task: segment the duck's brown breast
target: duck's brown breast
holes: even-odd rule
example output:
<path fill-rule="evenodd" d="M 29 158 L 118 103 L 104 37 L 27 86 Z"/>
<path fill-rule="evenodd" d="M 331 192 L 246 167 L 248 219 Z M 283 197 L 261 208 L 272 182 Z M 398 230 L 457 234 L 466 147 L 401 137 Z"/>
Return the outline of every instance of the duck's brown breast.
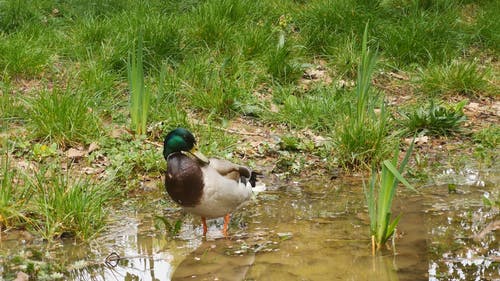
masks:
<path fill-rule="evenodd" d="M 167 170 L 165 178 L 165 183 L 166 189 L 170 197 L 177 203 L 184 207 L 194 207 L 199 203 L 202 197 L 204 184 L 203 179 L 203 174 L 201 169 L 196 161 L 181 153 L 175 153 L 168 156 L 167 166 Z"/>

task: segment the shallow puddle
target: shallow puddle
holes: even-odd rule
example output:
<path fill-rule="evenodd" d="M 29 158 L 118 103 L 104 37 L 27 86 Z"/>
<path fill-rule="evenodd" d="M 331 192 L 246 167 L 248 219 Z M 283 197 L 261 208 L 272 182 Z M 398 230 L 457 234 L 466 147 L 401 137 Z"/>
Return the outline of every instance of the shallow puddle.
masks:
<path fill-rule="evenodd" d="M 165 230 L 154 226 L 158 204 L 138 204 L 127 207 L 114 216 L 113 226 L 106 234 L 99 237 L 87 246 L 74 245 L 69 242 L 59 249 L 46 249 L 53 254 L 52 259 L 72 264 L 68 280 L 444 280 L 499 280 L 500 276 L 498 259 L 500 255 L 498 230 L 485 233 L 481 239 L 472 239 L 491 223 L 500 220 L 499 211 L 484 205 L 483 194 L 496 194 L 500 183 L 498 170 L 481 171 L 471 169 L 456 173 L 450 169 L 437 176 L 434 184 L 419 188 L 421 195 L 401 190 L 394 201 L 394 213 L 403 213 L 393 247 L 376 256 L 371 256 L 370 242 L 368 238 L 369 224 L 361 180 L 355 179 L 306 181 L 285 186 L 272 187 L 267 191 L 259 194 L 253 202 L 233 216 L 230 230 L 231 240 L 220 239 L 221 221 L 212 220 L 207 241 L 202 239 L 199 218 L 187 217 L 177 238 L 169 238 Z M 0 249 L 4 252 L 13 247 L 26 248 L 30 243 L 4 239 Z M 181 214 L 168 214 L 171 219 L 181 218 Z M 152 200 L 161 195 L 149 194 Z M 454 188 L 450 194 L 450 183 Z"/>

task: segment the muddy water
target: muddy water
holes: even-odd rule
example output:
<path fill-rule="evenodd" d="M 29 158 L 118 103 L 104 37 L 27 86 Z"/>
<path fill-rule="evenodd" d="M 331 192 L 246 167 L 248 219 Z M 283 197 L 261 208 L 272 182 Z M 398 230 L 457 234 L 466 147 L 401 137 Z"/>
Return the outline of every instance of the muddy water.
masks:
<path fill-rule="evenodd" d="M 207 240 L 201 239 L 200 219 L 187 216 L 177 238 L 169 238 L 165 230 L 157 227 L 154 216 L 160 213 L 157 200 L 162 194 L 147 193 L 141 203 L 133 202 L 114 216 L 113 227 L 104 235 L 96 239 L 87 248 L 67 243 L 55 252 L 55 258 L 71 264 L 69 280 L 450 280 L 500 280 L 499 262 L 499 231 L 488 232 L 477 242 L 471 237 L 481 232 L 490 223 L 500 220 L 499 211 L 484 205 L 482 197 L 486 193 L 492 195 L 498 194 L 499 178 L 498 170 L 480 171 L 473 169 L 463 169 L 458 172 L 448 169 L 436 176 L 432 184 L 420 187 L 421 194 L 402 191 L 396 196 L 394 212 L 403 214 L 393 246 L 375 257 L 371 256 L 368 221 L 361 180 L 313 180 L 282 186 L 269 186 L 269 190 L 258 195 L 255 200 L 244 209 L 234 214 L 230 230 L 231 240 L 220 239 L 221 221 L 212 221 Z M 171 221 L 182 217 L 179 213 L 166 212 Z M 454 190 L 449 191 L 450 183 Z"/>

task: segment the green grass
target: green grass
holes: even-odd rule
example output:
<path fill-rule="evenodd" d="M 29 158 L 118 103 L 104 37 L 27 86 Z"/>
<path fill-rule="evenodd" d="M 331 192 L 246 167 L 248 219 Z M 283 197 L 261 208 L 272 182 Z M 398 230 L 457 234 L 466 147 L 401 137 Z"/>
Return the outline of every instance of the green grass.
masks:
<path fill-rule="evenodd" d="M 234 22 L 238 22 L 238 19 L 244 15 L 244 11 L 240 9 L 237 5 L 232 5 L 231 1 L 208 1 L 198 6 L 193 15 L 196 20 L 194 25 L 193 32 L 194 38 L 198 39 L 199 44 L 204 44 L 199 47 L 205 47 L 217 49 L 224 49 L 228 47 L 232 44 L 231 40 L 235 37 L 231 35 L 236 32 Z"/>
<path fill-rule="evenodd" d="M 28 1 L 22 0 L 17 1 L 5 1 L 0 4 L 1 17 L 0 18 L 0 27 L 2 31 L 9 33 L 21 28 L 27 24 L 30 23 L 36 18 L 40 16 L 42 12 L 39 8 L 39 6 L 31 5 L 28 4 Z"/>
<path fill-rule="evenodd" d="M 226 57 L 222 62 L 212 61 L 193 62 L 189 69 L 193 74 L 192 79 L 194 79 L 191 84 L 193 87 L 187 90 L 189 94 L 189 102 L 192 108 L 208 113 L 224 116 L 234 116 L 234 113 L 240 111 L 239 105 L 253 103 L 251 95 L 248 94 L 248 89 L 255 82 L 252 80 L 247 80 L 246 74 L 243 70 L 246 66 L 238 64 L 240 61 L 238 57 Z M 200 88 L 205 90 L 200 92 Z"/>
<path fill-rule="evenodd" d="M 89 102 L 93 109 L 100 114 L 106 117 L 119 110 L 126 104 L 128 104 L 128 100 L 123 100 L 122 97 L 127 90 L 127 88 L 121 85 L 121 75 L 113 71 L 108 69 L 108 67 L 100 58 L 96 57 L 89 53 L 88 60 L 81 65 L 80 65 L 78 70 L 74 69 L 69 71 L 78 71 L 78 86 L 82 92 L 89 93 Z"/>
<path fill-rule="evenodd" d="M 444 136 L 456 134 L 461 131 L 463 122 L 467 119 L 464 114 L 463 109 L 467 102 L 467 100 L 463 100 L 463 101 L 453 105 L 446 106 L 432 101 L 427 105 L 416 108 L 415 110 L 407 113 L 401 112 L 402 119 L 399 120 L 403 135 L 410 136 L 414 134 L 440 136 Z"/>
<path fill-rule="evenodd" d="M 181 97 L 178 91 L 180 87 L 180 84 L 175 74 L 175 70 L 166 61 L 161 68 L 153 84 L 157 85 L 156 89 L 152 89 L 156 94 L 152 96 L 152 100 L 150 110 L 151 121 L 154 122 L 164 124 L 172 124 L 173 128 L 180 127 L 188 127 L 189 123 L 186 110 L 180 106 L 181 102 Z M 163 135 L 163 131 L 158 131 L 152 130 L 151 135 L 159 141 Z M 164 126 L 159 126 L 159 129 L 163 130 Z"/>
<path fill-rule="evenodd" d="M 51 90 L 43 90 L 38 96 L 25 99 L 27 109 L 23 115 L 32 131 L 33 138 L 48 142 L 56 142 L 62 147 L 72 146 L 78 144 L 88 144 L 93 139 L 100 135 L 100 121 L 90 107 L 90 99 L 83 93 L 75 92 L 68 90 L 55 89 Z"/>
<path fill-rule="evenodd" d="M 447 64 L 431 66 L 422 71 L 419 82 L 420 90 L 426 95 L 434 96 L 445 95 L 462 94 L 471 96 L 486 92 L 488 88 L 488 83 L 486 79 L 486 74 L 485 70 L 480 68 L 475 62 L 466 62 L 454 61 L 454 62 Z"/>
<path fill-rule="evenodd" d="M 465 26 L 461 24 L 460 17 L 460 5 L 454 4 L 450 4 L 448 8 L 441 9 L 430 3 L 431 7 L 420 7 L 421 1 L 408 1 L 409 5 L 393 6 L 383 9 L 380 15 L 385 23 L 379 25 L 376 32 L 381 51 L 392 63 L 400 67 L 416 64 L 425 65 L 429 63 L 445 63 L 458 56 L 462 53 L 465 46 L 470 44 L 471 36 L 468 32 Z M 435 3 L 444 2 L 448 1 L 435 1 Z"/>
<path fill-rule="evenodd" d="M 34 195 L 32 205 L 33 229 L 45 239 L 51 241 L 60 237 L 75 237 L 76 239 L 86 241 L 94 236 L 104 229 L 107 211 L 106 210 L 114 191 L 104 184 L 95 182 L 82 176 L 70 175 L 70 171 L 62 171 L 53 167 L 41 171 L 29 180 L 30 187 Z"/>
<path fill-rule="evenodd" d="M 165 164 L 161 156 L 161 151 L 152 145 L 144 142 L 145 137 L 144 136 L 134 139 L 109 139 L 103 142 L 103 152 L 109 160 L 110 164 L 107 170 L 108 178 L 113 181 L 116 185 L 134 186 L 143 173 L 152 174 L 159 176 L 161 171 L 165 169 Z M 126 192 L 125 188 L 121 191 Z"/>
<path fill-rule="evenodd" d="M 478 11 L 478 16 L 474 28 L 477 32 L 481 45 L 485 47 L 490 48 L 498 55 L 500 52 L 500 35 L 498 31 L 500 28 L 500 21 L 497 20 L 498 11 L 500 10 L 500 3 L 497 1 L 485 1 L 484 3 Z"/>
<path fill-rule="evenodd" d="M 369 4 L 365 5 L 357 1 L 350 1 L 346 0 L 338 1 L 329 0 L 327 1 L 313 1 L 301 10 L 297 18 L 297 24 L 304 34 L 303 39 L 308 50 L 314 54 L 329 55 L 336 55 L 339 46 L 342 46 L 346 39 L 351 38 L 353 34 L 362 34 L 365 27 L 366 22 L 372 18 L 376 11 Z"/>
<path fill-rule="evenodd" d="M 474 13 L 464 13 L 470 3 L 456 0 L 438 1 L 382 1 L 378 2 L 346 0 L 338 1 L 279 1 L 275 2 L 234 0 L 198 1 L 119 1 L 115 0 L 65 3 L 45 0 L 36 2 L 20 1 L 2 1 L 0 28 L 0 66 L 3 80 L 12 80 L 10 88 L 17 91 L 20 86 L 18 79 L 34 80 L 66 90 L 43 91 L 37 98 L 30 92 L 26 96 L 26 114 L 21 116 L 35 133 L 30 138 L 58 144 L 60 148 L 94 141 L 99 137 L 101 124 L 122 126 L 127 123 L 127 58 L 134 45 L 139 25 L 143 31 L 142 77 L 153 95 L 148 122 L 155 128 L 178 126 L 189 127 L 191 113 L 221 123 L 239 116 L 252 116 L 267 123 L 284 124 L 296 129 L 306 128 L 338 136 L 335 151 L 346 167 L 362 165 L 387 154 L 385 141 L 392 142 L 388 133 L 387 114 L 376 115 L 373 109 L 383 108 L 378 92 L 372 87 L 367 93 L 365 121 L 356 120 L 360 111 L 349 106 L 356 98 L 350 89 L 338 89 L 335 85 L 314 86 L 304 90 L 301 79 L 303 67 L 321 60 L 328 66 L 333 80 L 355 78 L 361 60 L 362 34 L 366 21 L 370 20 L 368 47 L 378 50 L 379 66 L 373 66 L 373 73 L 379 69 L 407 71 L 410 77 L 421 76 L 419 82 L 410 81 L 411 86 L 417 85 L 422 93 L 460 93 L 476 96 L 491 92 L 488 73 L 477 63 L 464 63 L 472 49 L 488 47 L 488 55 L 496 52 L 496 22 L 493 14 L 498 4 L 488 1 L 474 4 Z M 4 123 L 17 119 L 19 110 L 11 109 L 8 104 L 17 102 L 19 95 L 2 95 L 1 102 Z M 263 88 L 273 99 L 263 99 L 256 93 Z M 155 129 L 148 136 L 155 140 L 161 139 L 161 132 Z M 420 75 L 414 69 L 423 69 Z"/>
<path fill-rule="evenodd" d="M 500 126 L 497 124 L 493 124 L 474 133 L 473 136 L 474 142 L 488 148 L 497 148 L 500 143 Z"/>
<path fill-rule="evenodd" d="M 0 132 L 6 130 L 9 123 L 15 123 L 20 121 L 24 109 L 18 95 L 13 94 L 12 89 L 11 81 L 6 77 L 3 81 L 0 81 Z"/>
<path fill-rule="evenodd" d="M 2 153 L 0 172 L 0 231 L 6 228 L 15 227 L 30 220 L 26 216 L 25 212 L 26 208 L 26 204 L 30 197 L 30 192 L 25 186 L 18 183 L 22 182 L 22 178 L 17 170 L 12 168 L 9 159 L 8 153 Z"/>
<path fill-rule="evenodd" d="M 472 137 L 474 144 L 475 148 L 474 155 L 482 161 L 482 163 L 489 165 L 493 165 L 498 162 L 499 154 L 500 132 L 500 127 L 496 124 L 490 124 L 489 126 L 482 129 L 478 131 L 473 133 Z"/>
<path fill-rule="evenodd" d="M 299 60 L 301 55 L 300 50 L 301 52 L 302 47 L 298 45 L 291 40 L 291 34 L 290 34 L 284 30 L 288 24 L 286 21 L 286 17 L 282 17 L 280 24 L 281 30 L 277 32 L 275 47 L 271 47 L 268 52 L 268 56 L 265 62 L 267 69 L 267 71 L 275 82 L 283 84 L 293 83 L 302 75 L 303 69 Z"/>
<path fill-rule="evenodd" d="M 48 42 L 37 34 L 40 30 L 34 29 L 36 30 L 27 30 L 17 33 L 8 35 L 0 32 L 0 71 L 4 71 L 4 75 L 0 74 L 0 79 L 7 74 L 10 76 L 19 76 L 30 77 L 38 75 L 52 62 L 51 55 L 51 50 L 47 48 Z M 51 37 L 50 31 L 47 37 Z"/>
<path fill-rule="evenodd" d="M 198 147 L 204 154 L 217 157 L 226 158 L 231 155 L 235 148 L 236 148 L 238 136 L 234 134 L 230 134 L 224 131 L 217 128 L 212 128 L 214 123 L 209 120 L 207 125 L 193 126 L 193 132 L 197 132 L 196 136 L 199 140 Z"/>
<path fill-rule="evenodd" d="M 329 57 L 330 61 L 330 65 L 340 77 L 345 77 L 348 79 L 355 79 L 360 60 L 360 50 L 358 50 L 358 41 L 357 37 L 353 34 L 353 35 L 345 38 L 336 43 L 334 46 L 330 47 L 330 53 Z"/>
<path fill-rule="evenodd" d="M 279 87 L 274 94 L 274 100 L 279 106 L 279 112 L 269 112 L 265 114 L 264 119 L 277 121 L 287 125 L 292 128 L 308 128 L 326 132 L 334 130 L 339 125 L 331 116 L 340 115 L 346 111 L 353 99 L 349 91 L 340 89 L 330 86 L 318 86 L 305 91 L 300 91 L 293 87 Z"/>

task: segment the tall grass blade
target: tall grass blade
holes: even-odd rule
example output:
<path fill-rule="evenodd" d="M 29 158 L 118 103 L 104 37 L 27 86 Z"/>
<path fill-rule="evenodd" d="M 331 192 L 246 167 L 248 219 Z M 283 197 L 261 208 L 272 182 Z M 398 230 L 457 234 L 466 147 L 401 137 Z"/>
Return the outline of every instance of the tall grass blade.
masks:
<path fill-rule="evenodd" d="M 369 98 L 369 91 L 371 83 L 371 75 L 375 68 L 377 57 L 376 51 L 373 55 L 367 45 L 368 39 L 368 23 L 366 23 L 364 31 L 362 45 L 362 54 L 361 63 L 358 68 L 358 74 L 356 91 L 357 97 L 357 110 L 356 112 L 357 116 L 356 120 L 358 126 L 362 126 L 366 118 L 365 116 L 368 108 Z"/>
<path fill-rule="evenodd" d="M 413 151 L 414 146 L 415 142 L 415 138 L 414 137 L 409 147 L 405 156 L 400 164 L 399 171 L 400 173 L 404 173 L 403 172 L 408 162 Z"/>
<path fill-rule="evenodd" d="M 134 50 L 130 53 L 127 65 L 130 96 L 131 94 L 130 103 L 131 125 L 132 129 L 136 134 L 141 135 L 146 133 L 147 117 L 148 117 L 150 100 L 150 91 L 145 87 L 143 61 L 143 36 L 142 31 L 139 31 L 137 46 L 134 46 Z"/>

